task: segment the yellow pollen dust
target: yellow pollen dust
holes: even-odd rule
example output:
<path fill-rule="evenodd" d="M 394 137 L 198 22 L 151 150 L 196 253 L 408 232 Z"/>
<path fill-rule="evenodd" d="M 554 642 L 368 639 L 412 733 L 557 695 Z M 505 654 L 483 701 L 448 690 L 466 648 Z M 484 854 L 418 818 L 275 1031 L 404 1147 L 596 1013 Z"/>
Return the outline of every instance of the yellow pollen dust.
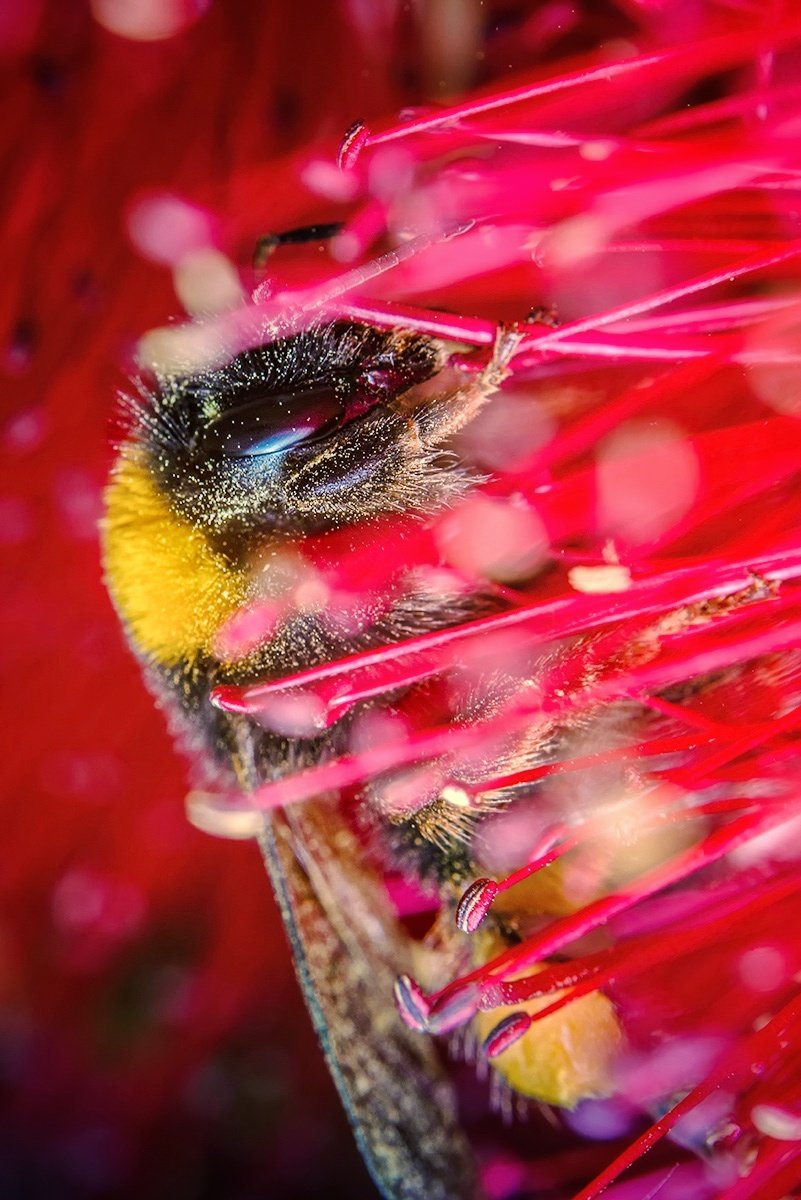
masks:
<path fill-rule="evenodd" d="M 248 599 L 248 581 L 245 572 L 233 568 L 211 547 L 202 532 L 174 513 L 140 459 L 132 455 L 119 460 L 106 495 L 106 513 L 102 527 L 105 573 L 109 589 L 119 613 L 138 649 L 166 667 L 211 651 L 214 637 L 221 625 L 241 607 Z"/>

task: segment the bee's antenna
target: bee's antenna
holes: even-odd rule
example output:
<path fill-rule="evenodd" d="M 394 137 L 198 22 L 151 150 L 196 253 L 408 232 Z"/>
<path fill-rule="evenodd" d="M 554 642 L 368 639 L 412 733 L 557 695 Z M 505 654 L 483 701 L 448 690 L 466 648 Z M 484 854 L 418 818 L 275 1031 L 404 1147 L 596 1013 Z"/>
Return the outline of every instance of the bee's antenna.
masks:
<path fill-rule="evenodd" d="M 337 235 L 343 228 L 343 222 L 312 224 L 281 232 L 270 232 L 259 237 L 253 252 L 253 265 L 255 269 L 263 268 L 269 258 L 279 246 L 290 244 L 300 244 L 317 241 L 326 241 Z"/>

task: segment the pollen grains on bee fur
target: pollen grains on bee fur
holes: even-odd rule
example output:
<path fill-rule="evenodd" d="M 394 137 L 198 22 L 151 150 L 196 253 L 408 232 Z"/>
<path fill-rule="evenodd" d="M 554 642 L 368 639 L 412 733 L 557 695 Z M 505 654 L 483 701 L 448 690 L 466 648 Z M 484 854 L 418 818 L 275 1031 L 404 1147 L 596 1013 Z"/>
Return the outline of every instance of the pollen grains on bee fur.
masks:
<path fill-rule="evenodd" d="M 391 455 L 398 432 L 395 421 L 372 422 L 368 437 L 360 438 L 358 425 L 414 386 L 431 378 L 441 367 L 444 354 L 440 344 L 402 330 L 384 331 L 366 325 L 340 321 L 319 326 L 242 351 L 224 366 L 190 375 L 156 376 L 135 407 L 133 438 L 143 449 L 156 484 L 175 510 L 234 554 L 240 537 L 266 528 L 301 533 L 337 523 L 337 496 L 364 476 L 363 493 L 380 476 L 381 456 Z M 308 491 L 330 493 L 330 504 L 311 502 Z M 321 443 L 335 441 L 337 450 L 323 458 Z"/>
<path fill-rule="evenodd" d="M 266 533 L 291 538 L 373 514 L 387 505 L 393 477 L 405 480 L 413 459 L 407 419 L 391 411 L 391 401 L 438 372 L 444 352 L 439 344 L 403 331 L 386 332 L 364 325 L 337 321 L 244 351 L 219 369 L 138 380 L 138 394 L 123 398 L 128 426 L 107 492 L 103 534 L 106 581 L 131 640 L 144 659 L 168 666 L 211 654 L 216 631 L 250 599 L 249 567 L 253 550 Z M 396 444 L 403 439 L 408 462 L 399 460 Z M 401 485 L 412 493 L 414 480 Z"/>

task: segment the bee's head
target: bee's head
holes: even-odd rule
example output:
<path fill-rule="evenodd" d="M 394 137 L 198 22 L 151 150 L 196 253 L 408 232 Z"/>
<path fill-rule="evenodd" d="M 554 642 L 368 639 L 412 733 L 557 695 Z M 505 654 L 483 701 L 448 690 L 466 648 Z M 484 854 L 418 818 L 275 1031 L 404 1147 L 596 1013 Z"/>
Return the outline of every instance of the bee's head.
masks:
<path fill-rule="evenodd" d="M 146 657 L 165 665 L 206 654 L 221 623 L 250 599 L 249 566 L 268 543 L 371 518 L 385 512 L 430 509 L 452 494 L 460 476 L 441 456 L 444 402 L 416 396 L 415 389 L 438 373 L 445 355 L 440 344 L 403 332 L 383 332 L 368 326 L 339 321 L 241 353 L 223 368 L 190 375 L 160 377 L 135 406 L 132 429 L 123 446 L 107 498 L 105 561 L 110 590 L 133 641 Z"/>
<path fill-rule="evenodd" d="M 434 342 L 401 333 L 383 333 L 371 327 L 341 322 L 277 341 L 238 355 L 225 368 L 189 377 L 163 378 L 140 425 L 140 440 L 159 489 L 168 497 L 172 508 L 235 559 L 253 538 L 271 530 L 302 534 L 356 520 L 411 503 L 405 473 L 415 448 L 408 444 L 409 420 L 395 403 L 398 397 L 434 375 L 442 355 Z"/>

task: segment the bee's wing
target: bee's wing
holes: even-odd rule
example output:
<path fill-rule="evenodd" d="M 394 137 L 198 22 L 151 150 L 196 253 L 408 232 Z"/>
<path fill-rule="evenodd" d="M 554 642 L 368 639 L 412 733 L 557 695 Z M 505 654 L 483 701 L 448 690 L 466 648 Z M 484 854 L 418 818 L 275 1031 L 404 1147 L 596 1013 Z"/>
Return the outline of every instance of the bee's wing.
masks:
<path fill-rule="evenodd" d="M 267 817 L 260 843 L 293 950 L 297 973 L 321 1044 L 368 1169 L 386 1200 L 474 1200 L 477 1194 L 470 1151 L 456 1121 L 453 1098 L 427 1039 L 407 1029 L 392 1006 L 392 985 L 397 973 L 406 969 L 406 946 L 375 877 L 364 867 L 364 851 L 340 819 L 336 807 L 321 800 Z"/>

